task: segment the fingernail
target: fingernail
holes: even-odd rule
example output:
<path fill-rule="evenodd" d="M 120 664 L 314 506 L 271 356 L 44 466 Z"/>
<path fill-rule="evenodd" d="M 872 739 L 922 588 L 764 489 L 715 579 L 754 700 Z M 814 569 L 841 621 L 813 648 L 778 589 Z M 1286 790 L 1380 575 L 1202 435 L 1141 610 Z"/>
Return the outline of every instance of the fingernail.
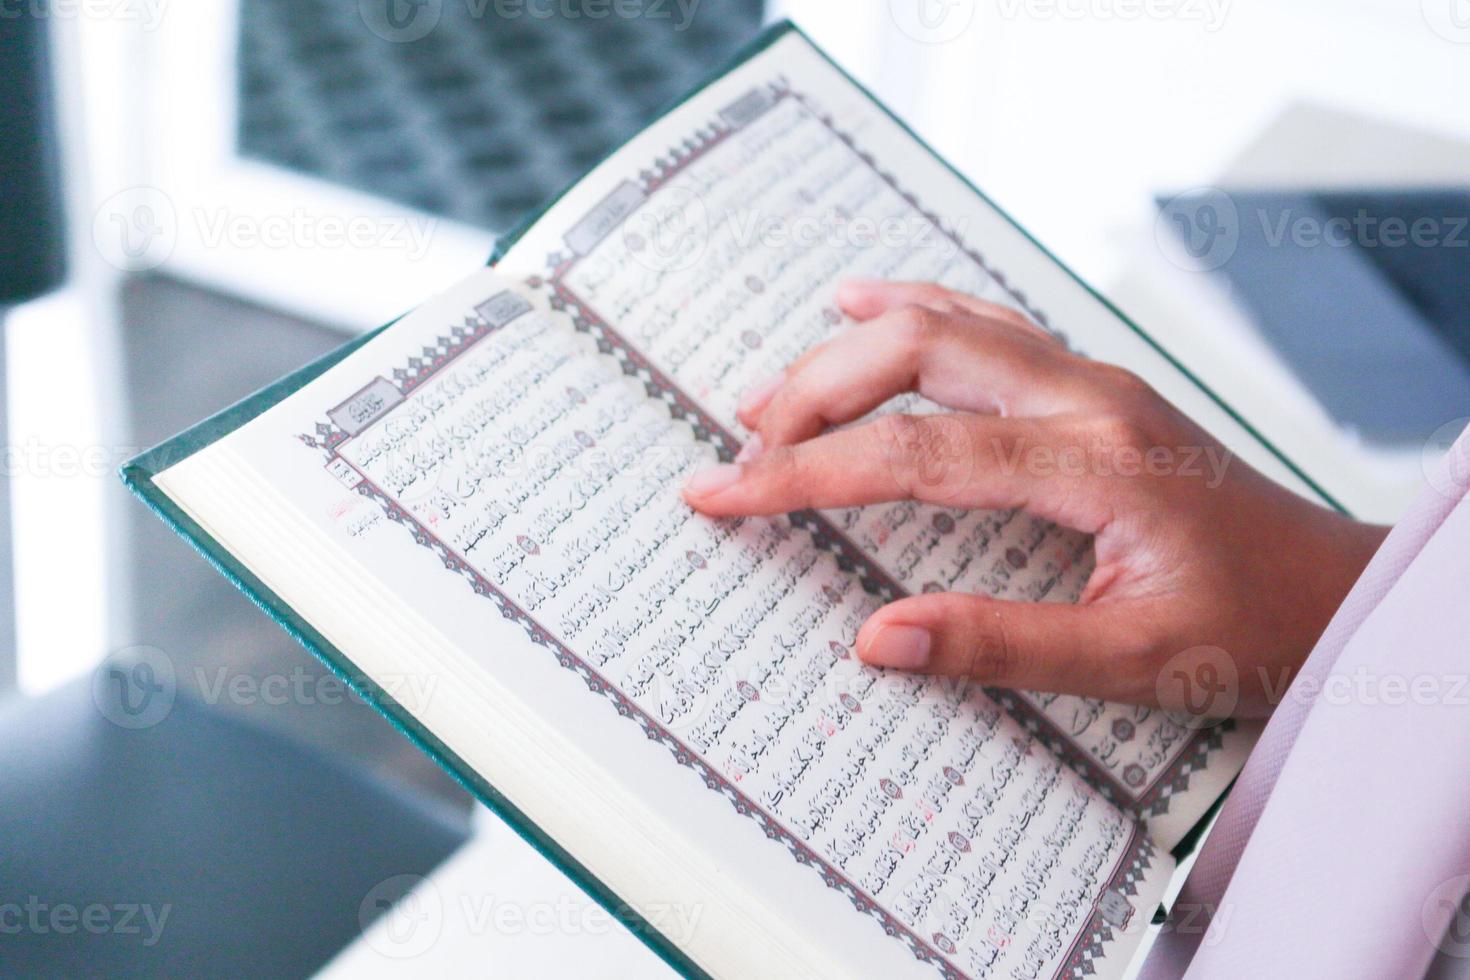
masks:
<path fill-rule="evenodd" d="M 759 458 L 764 452 L 763 438 L 759 433 L 755 433 L 744 445 L 735 458 L 736 463 L 749 463 Z"/>
<path fill-rule="evenodd" d="M 890 625 L 879 628 L 861 658 L 870 665 L 906 670 L 920 670 L 929 664 L 933 636 L 928 631 L 920 627 L 905 625 Z"/>
<path fill-rule="evenodd" d="M 785 381 L 785 373 L 782 372 L 751 387 L 743 394 L 738 403 L 737 408 L 738 413 L 743 416 L 756 416 L 763 411 L 773 396 Z"/>
<path fill-rule="evenodd" d="M 695 473 L 685 484 L 685 492 L 697 496 L 709 496 L 723 491 L 738 481 L 742 474 L 742 467 L 738 464 L 721 464 Z"/>

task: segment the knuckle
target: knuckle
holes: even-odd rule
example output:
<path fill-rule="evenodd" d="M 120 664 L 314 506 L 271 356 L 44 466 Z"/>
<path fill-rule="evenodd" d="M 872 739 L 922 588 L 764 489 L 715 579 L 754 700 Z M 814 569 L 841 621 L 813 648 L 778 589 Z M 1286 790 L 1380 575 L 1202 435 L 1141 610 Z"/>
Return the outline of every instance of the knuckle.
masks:
<path fill-rule="evenodd" d="M 953 295 L 950 290 L 936 282 L 930 281 L 914 285 L 912 294 L 918 303 L 926 305 L 947 304 L 951 302 Z"/>
<path fill-rule="evenodd" d="M 899 308 L 894 315 L 894 323 L 900 334 L 902 342 L 911 353 L 918 354 L 933 343 L 945 328 L 946 319 L 944 315 L 927 306 L 911 304 Z"/>
<path fill-rule="evenodd" d="M 820 393 L 820 373 L 808 369 L 795 372 L 788 372 L 787 378 L 777 391 L 773 393 L 761 418 L 763 432 L 767 427 L 767 421 L 772 427 L 779 428 L 779 422 L 806 410 Z"/>
<path fill-rule="evenodd" d="M 777 447 L 769 450 L 753 464 L 759 474 L 757 495 L 766 501 L 779 502 L 782 510 L 795 511 L 809 508 L 817 498 L 817 489 L 831 476 L 822 472 L 822 468 L 803 445 Z"/>
<path fill-rule="evenodd" d="M 971 318 L 1007 336 L 1018 336 L 1054 342 L 1055 338 L 1044 330 L 1025 313 L 1013 307 L 999 303 L 972 297 L 967 302 L 963 311 Z"/>
<path fill-rule="evenodd" d="M 1103 414 L 1089 420 L 1086 427 L 1086 439 L 1092 446 L 1104 451 L 1113 450 L 1145 450 L 1152 442 L 1144 426 L 1131 416 L 1116 414 Z"/>
<path fill-rule="evenodd" d="M 909 414 L 891 414 L 879 418 L 874 424 L 874 433 L 886 458 L 897 464 L 911 464 L 930 454 L 939 442 L 931 420 L 925 417 Z"/>
<path fill-rule="evenodd" d="M 1003 683 L 1019 675 L 1021 654 L 1000 610 L 991 608 L 981 610 L 971 642 L 969 675 L 984 683 Z"/>
<path fill-rule="evenodd" d="M 1011 307 L 1000 304 L 986 302 L 982 308 L 987 316 L 994 320 L 1013 325 L 1030 329 L 1036 329 L 1035 325 L 1026 315 Z"/>
<path fill-rule="evenodd" d="M 878 454 L 891 466 L 897 466 L 907 461 L 918 438 L 917 432 L 920 426 L 918 419 L 912 415 L 902 414 L 882 415 L 872 423 L 870 430 Z"/>
<path fill-rule="evenodd" d="M 786 383 L 790 384 L 799 381 L 812 365 L 829 357 L 840 340 L 849 335 L 841 335 L 837 338 L 821 342 L 800 355 L 786 367 Z"/>
<path fill-rule="evenodd" d="M 793 494 L 800 493 L 806 482 L 803 478 L 804 465 L 798 447 L 782 446 L 769 450 L 756 462 L 764 477 L 765 483 L 774 491 L 788 497 Z"/>

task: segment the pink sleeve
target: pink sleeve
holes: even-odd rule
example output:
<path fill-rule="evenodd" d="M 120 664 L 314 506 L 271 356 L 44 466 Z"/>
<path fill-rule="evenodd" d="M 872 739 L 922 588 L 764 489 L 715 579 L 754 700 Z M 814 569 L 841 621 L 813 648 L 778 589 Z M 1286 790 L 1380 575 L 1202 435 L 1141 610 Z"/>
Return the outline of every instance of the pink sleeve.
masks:
<path fill-rule="evenodd" d="M 1144 978 L 1274 976 L 1421 976 L 1440 945 L 1455 942 L 1459 932 L 1444 933 L 1470 881 L 1470 500 L 1470 437 L 1467 433 L 1451 450 L 1431 486 L 1389 536 L 1335 617 L 1266 728 L 1204 847 L 1142 974 Z M 1470 932 L 1452 953 L 1470 956 Z"/>

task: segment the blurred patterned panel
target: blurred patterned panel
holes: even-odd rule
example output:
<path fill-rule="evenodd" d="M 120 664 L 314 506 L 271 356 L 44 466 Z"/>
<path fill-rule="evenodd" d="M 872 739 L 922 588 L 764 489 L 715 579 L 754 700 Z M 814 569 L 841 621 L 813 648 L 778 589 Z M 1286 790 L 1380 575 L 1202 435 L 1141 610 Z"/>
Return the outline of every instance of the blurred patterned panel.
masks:
<path fill-rule="evenodd" d="M 491 230 L 505 231 L 621 143 L 733 54 L 760 29 L 762 12 L 759 0 L 324 0 L 241 0 L 239 141 L 241 153 Z"/>

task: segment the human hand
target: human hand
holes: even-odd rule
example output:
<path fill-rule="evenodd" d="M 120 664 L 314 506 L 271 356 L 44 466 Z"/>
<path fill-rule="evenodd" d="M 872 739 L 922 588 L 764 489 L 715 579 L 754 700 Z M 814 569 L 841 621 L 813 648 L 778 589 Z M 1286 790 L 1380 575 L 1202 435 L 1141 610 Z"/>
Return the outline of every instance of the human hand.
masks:
<path fill-rule="evenodd" d="M 1200 647 L 1220 647 L 1234 660 L 1240 682 L 1238 715 L 1267 715 L 1386 533 L 1309 503 L 1248 467 L 1133 374 L 1074 354 L 1019 313 L 931 284 L 850 281 L 840 289 L 839 304 L 860 323 L 796 360 L 781 376 L 751 390 L 739 404 L 740 421 L 754 431 L 738 461 L 694 474 L 683 491 L 688 503 L 709 516 L 764 515 L 910 499 L 949 507 L 1020 509 L 1093 536 L 1097 563 L 1078 604 L 1024 603 L 956 593 L 916 595 L 887 605 L 872 615 L 858 634 L 856 652 L 868 664 L 975 679 L 985 685 L 1054 691 L 1145 704 L 1159 703 L 1159 673 L 1175 654 Z M 953 411 L 931 416 L 890 415 L 832 432 L 911 390 Z"/>

